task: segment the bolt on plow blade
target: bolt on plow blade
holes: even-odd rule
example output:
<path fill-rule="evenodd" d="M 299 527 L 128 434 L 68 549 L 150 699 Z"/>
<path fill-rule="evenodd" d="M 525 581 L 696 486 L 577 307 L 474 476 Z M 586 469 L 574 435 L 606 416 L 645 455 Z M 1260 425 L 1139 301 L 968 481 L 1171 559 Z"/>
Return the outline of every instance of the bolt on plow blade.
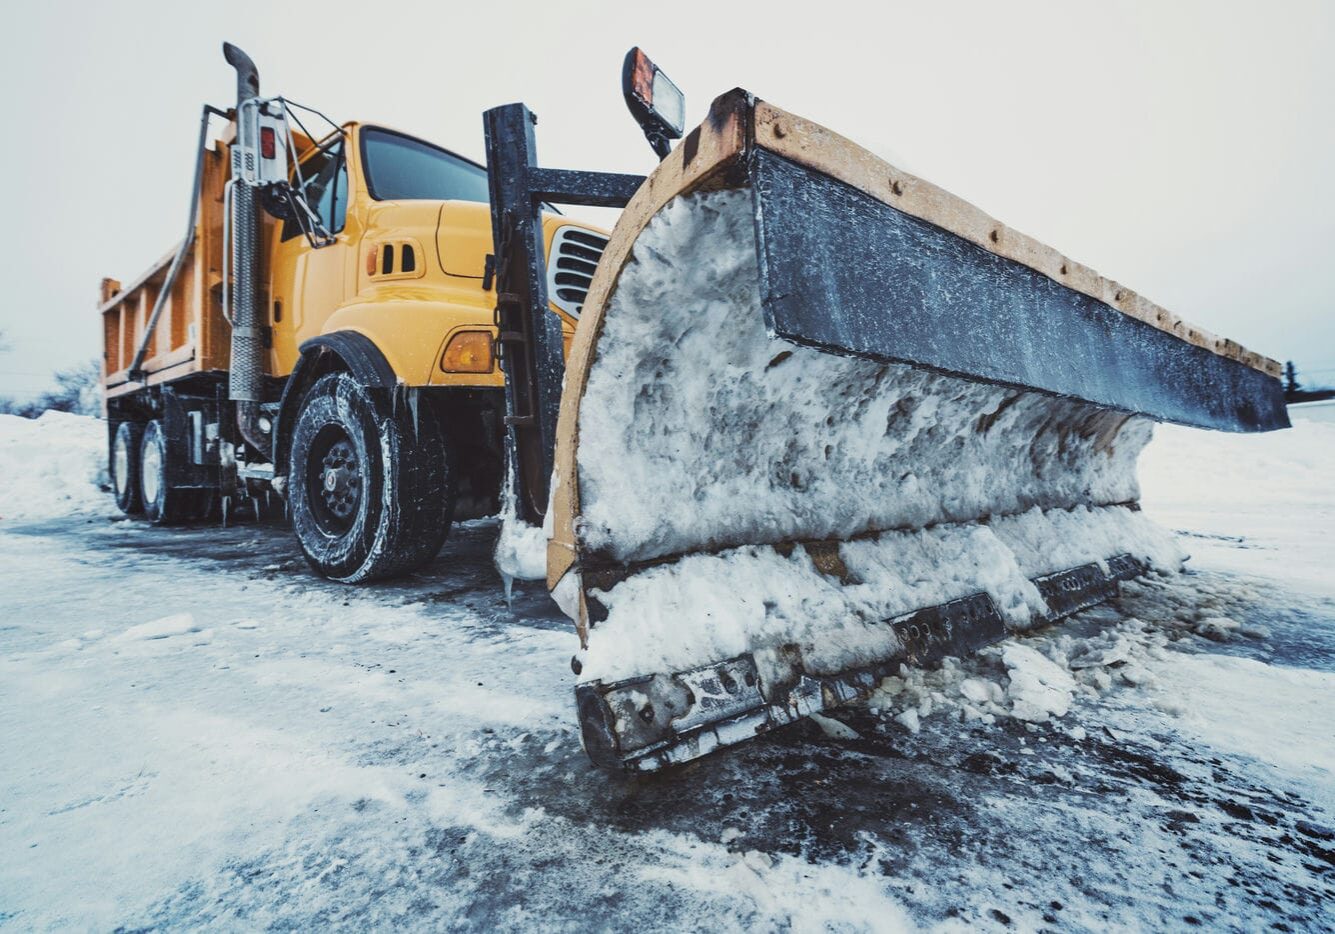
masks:
<path fill-rule="evenodd" d="M 649 178 L 624 211 L 595 274 L 569 359 L 557 441 L 547 585 L 580 630 L 577 703 L 586 750 L 600 766 L 653 771 L 868 694 L 901 664 L 922 665 L 962 654 L 1109 599 L 1122 579 L 1181 567 L 1173 537 L 1139 513 L 1135 464 L 1156 420 L 1238 432 L 1287 427 L 1277 364 L 1201 330 L 823 128 L 734 90 L 715 101 L 709 116 Z"/>

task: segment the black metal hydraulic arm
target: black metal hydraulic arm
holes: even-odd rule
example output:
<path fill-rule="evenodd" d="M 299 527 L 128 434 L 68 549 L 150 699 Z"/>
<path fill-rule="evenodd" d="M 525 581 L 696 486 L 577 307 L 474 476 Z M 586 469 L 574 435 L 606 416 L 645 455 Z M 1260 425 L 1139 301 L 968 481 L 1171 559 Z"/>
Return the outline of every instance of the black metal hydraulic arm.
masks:
<path fill-rule="evenodd" d="M 561 318 L 548 307 L 543 207 L 556 204 L 623 208 L 645 179 L 638 175 L 543 168 L 537 164 L 534 128 L 536 117 L 525 105 L 516 103 L 494 108 L 483 113 L 492 221 L 498 343 L 505 380 L 507 458 L 520 518 L 540 525 L 547 507 L 564 370 Z"/>

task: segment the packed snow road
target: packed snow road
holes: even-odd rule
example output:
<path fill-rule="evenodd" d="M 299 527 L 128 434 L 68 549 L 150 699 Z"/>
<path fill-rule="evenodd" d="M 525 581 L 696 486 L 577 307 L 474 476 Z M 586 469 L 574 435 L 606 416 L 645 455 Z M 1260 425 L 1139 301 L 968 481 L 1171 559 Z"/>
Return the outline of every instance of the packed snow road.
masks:
<path fill-rule="evenodd" d="M 1113 926 L 1323 929 L 1335 922 L 1335 589 L 1329 576 L 1335 501 L 1318 466 L 1335 455 L 1335 426 L 1301 426 L 1271 443 L 1166 431 L 1146 456 L 1146 509 L 1187 536 L 1194 574 L 1129 586 L 1121 601 L 953 666 L 891 680 L 869 707 L 761 739 L 663 775 L 631 780 L 589 766 L 573 723 L 570 626 L 536 585 L 520 585 L 510 610 L 491 564 L 492 522 L 459 528 L 429 571 L 399 583 L 348 589 L 312 577 L 279 523 L 159 530 L 89 510 L 87 497 L 49 495 L 37 509 L 43 463 L 0 494 L 0 659 L 0 927 L 29 928 L 524 926 L 560 929 L 894 929 L 923 926 L 1095 929 Z M 68 459 L 54 476 L 78 485 Z"/>

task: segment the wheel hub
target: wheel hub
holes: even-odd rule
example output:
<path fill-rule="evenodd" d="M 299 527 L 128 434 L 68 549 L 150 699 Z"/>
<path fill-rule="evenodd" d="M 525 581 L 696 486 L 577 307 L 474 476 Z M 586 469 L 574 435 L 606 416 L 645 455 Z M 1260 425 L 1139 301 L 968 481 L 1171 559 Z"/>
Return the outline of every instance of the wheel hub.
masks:
<path fill-rule="evenodd" d="M 361 472 L 355 449 L 345 437 L 333 442 L 321 460 L 320 487 L 319 494 L 324 506 L 337 519 L 345 522 L 351 519 L 358 509 L 361 489 Z"/>

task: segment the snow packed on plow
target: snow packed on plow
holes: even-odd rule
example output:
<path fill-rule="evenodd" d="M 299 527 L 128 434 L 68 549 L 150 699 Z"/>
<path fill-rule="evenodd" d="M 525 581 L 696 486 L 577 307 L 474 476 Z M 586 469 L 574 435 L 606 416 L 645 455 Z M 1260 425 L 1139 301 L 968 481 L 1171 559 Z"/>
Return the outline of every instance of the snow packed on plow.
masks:
<path fill-rule="evenodd" d="M 726 189 L 674 198 L 637 236 L 634 256 L 612 291 L 588 382 L 578 424 L 579 537 L 584 551 L 633 570 L 595 597 L 605 612 L 589 632 L 581 679 L 609 681 L 689 669 L 760 649 L 799 645 L 804 672 L 827 675 L 893 657 L 900 644 L 885 620 L 977 593 L 988 593 L 1011 631 L 1032 626 L 1048 609 L 1031 579 L 1126 553 L 1161 572 L 1177 570 L 1182 556 L 1171 536 L 1127 505 L 1139 498 L 1134 465 L 1153 428 L 1149 419 L 1045 394 L 941 375 L 922 368 L 823 352 L 772 338 L 763 315 L 752 192 Z M 839 574 L 833 575 L 795 542 L 837 542 Z M 785 664 L 772 652 L 756 652 L 762 683 L 785 680 Z"/>
<path fill-rule="evenodd" d="M 509 609 L 492 562 L 496 523 L 466 523 L 430 568 L 408 580 L 352 589 L 312 578 L 285 528 L 277 522 L 158 529 L 117 518 L 97 487 L 105 443 L 100 422 L 52 417 L 0 425 L 0 746 L 0 924 L 9 927 L 443 927 L 818 929 L 1183 927 L 1329 929 L 1335 900 L 1335 749 L 1328 718 L 1335 687 L 1335 589 L 1329 576 L 1335 503 L 1326 476 L 1335 448 L 1335 426 L 1298 420 L 1292 432 L 1250 438 L 1160 427 L 1141 460 L 1144 508 L 1192 555 L 1184 575 L 1150 575 L 1110 604 L 929 671 L 901 670 L 866 706 L 802 724 L 654 777 L 627 779 L 592 768 L 581 751 L 571 704 L 573 635 L 541 586 L 519 583 Z"/>

